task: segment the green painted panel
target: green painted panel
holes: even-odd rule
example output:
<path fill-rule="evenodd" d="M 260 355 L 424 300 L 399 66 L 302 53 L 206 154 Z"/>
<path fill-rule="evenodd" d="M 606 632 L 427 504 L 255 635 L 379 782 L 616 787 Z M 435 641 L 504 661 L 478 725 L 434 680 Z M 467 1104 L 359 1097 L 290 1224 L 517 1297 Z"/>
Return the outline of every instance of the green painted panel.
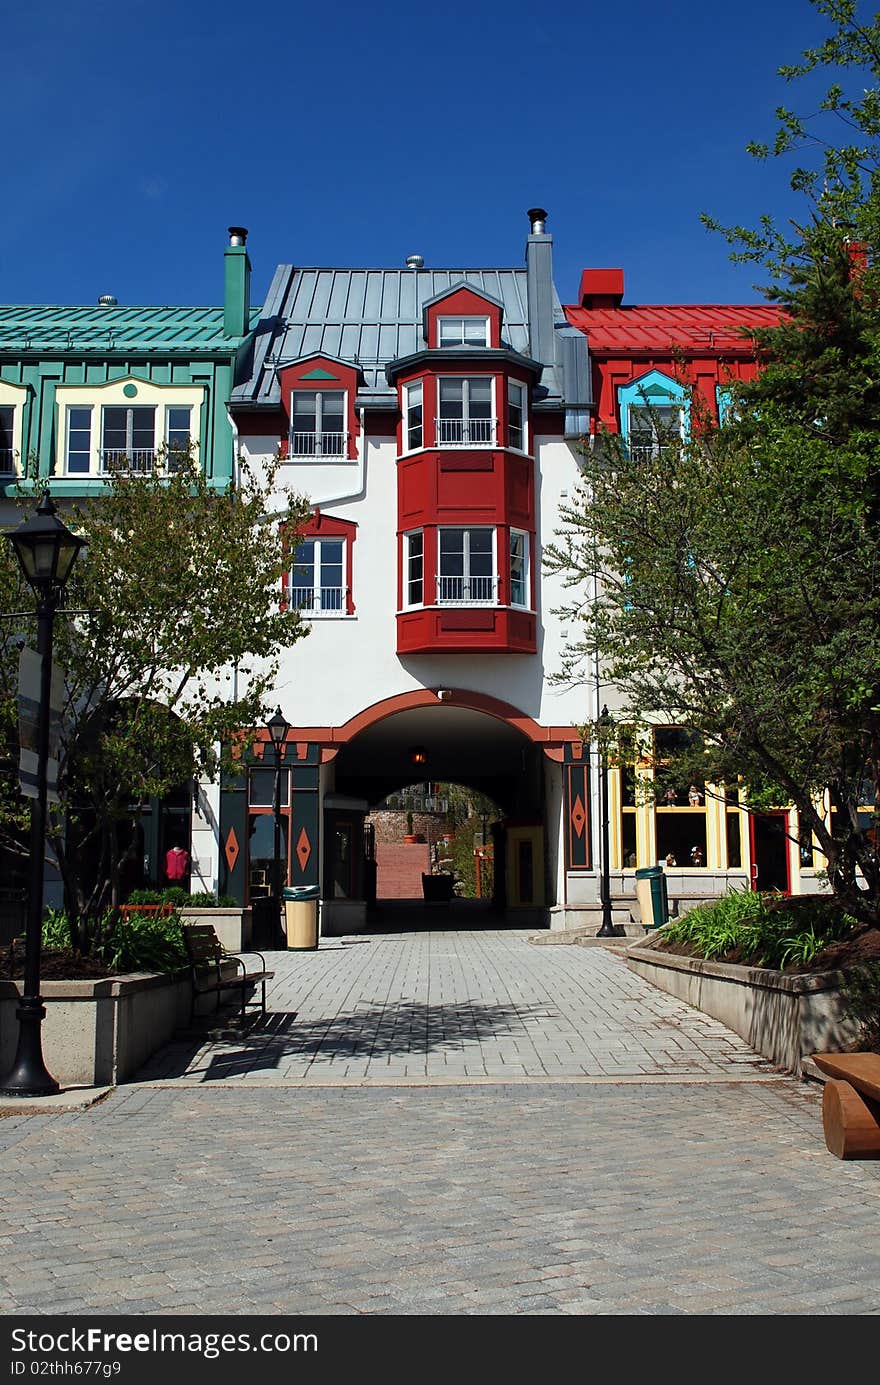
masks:
<path fill-rule="evenodd" d="M 586 870 L 590 868 L 589 817 L 589 776 L 586 762 L 573 762 L 564 764 L 564 812 L 565 860 L 566 869 L 570 871 Z"/>
<path fill-rule="evenodd" d="M 220 805 L 220 834 L 219 893 L 233 896 L 240 906 L 245 902 L 248 839 L 246 778 L 224 776 L 221 782 Z M 227 845 L 233 831 L 238 849 L 232 870 L 228 866 Z"/>
<path fill-rule="evenodd" d="M 320 839 L 318 745 L 309 745 L 309 758 L 304 762 L 289 753 L 285 760 L 292 767 L 292 819 L 290 881 L 291 885 L 319 885 Z"/>

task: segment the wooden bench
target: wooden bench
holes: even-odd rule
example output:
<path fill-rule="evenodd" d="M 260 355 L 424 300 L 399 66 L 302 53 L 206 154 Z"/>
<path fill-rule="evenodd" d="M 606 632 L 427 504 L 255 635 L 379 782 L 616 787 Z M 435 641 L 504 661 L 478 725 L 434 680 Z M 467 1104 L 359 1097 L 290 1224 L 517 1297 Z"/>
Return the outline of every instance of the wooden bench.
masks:
<path fill-rule="evenodd" d="M 819 1069 L 828 1075 L 823 1094 L 823 1127 L 828 1150 L 841 1159 L 880 1159 L 880 1053 L 855 1052 L 848 1054 L 813 1054 L 813 1060 Z"/>
<path fill-rule="evenodd" d="M 249 992 L 259 984 L 261 988 L 261 998 L 253 1003 L 261 1005 L 262 1015 L 266 1014 L 266 980 L 274 978 L 274 972 L 266 969 L 264 957 L 258 951 L 244 954 L 228 953 L 224 950 L 212 924 L 186 924 L 182 930 L 190 967 L 192 986 L 191 1009 L 191 1023 L 195 1013 L 196 1003 L 200 995 L 216 993 L 218 1011 L 221 996 L 225 991 L 238 990 L 241 996 L 240 1015 L 244 1018 Z M 259 957 L 259 968 L 249 968 L 244 957 Z M 223 964 L 235 964 L 235 974 L 224 973 Z"/>

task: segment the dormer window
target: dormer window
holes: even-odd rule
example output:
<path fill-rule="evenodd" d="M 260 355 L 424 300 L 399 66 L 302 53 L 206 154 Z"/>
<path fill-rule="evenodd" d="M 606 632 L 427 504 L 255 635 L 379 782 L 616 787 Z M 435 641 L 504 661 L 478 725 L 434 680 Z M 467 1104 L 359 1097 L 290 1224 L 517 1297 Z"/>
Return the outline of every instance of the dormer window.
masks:
<path fill-rule="evenodd" d="M 687 434 L 688 427 L 689 401 L 685 387 L 656 369 L 618 389 L 621 435 L 633 460 L 645 462 L 667 456 Z"/>
<path fill-rule="evenodd" d="M 145 475 L 173 473 L 195 453 L 199 445 L 201 412 L 206 390 L 203 386 L 158 385 L 133 376 L 99 385 L 57 386 L 55 400 L 58 413 L 58 434 L 64 474 L 105 478 L 116 471 Z"/>
<path fill-rule="evenodd" d="M 341 390 L 293 390 L 291 397 L 291 418 L 290 455 L 296 457 L 343 457 L 347 454 L 348 434 L 345 425 L 345 392 Z"/>
<path fill-rule="evenodd" d="M 461 378 L 440 377 L 438 384 L 438 416 L 436 423 L 438 446 L 476 446 L 495 445 L 496 422 L 493 412 L 493 380 L 489 377 Z"/>
<path fill-rule="evenodd" d="M 489 345 L 489 317 L 439 317 L 438 322 L 438 343 L 440 348 L 461 347 L 484 347 Z"/>

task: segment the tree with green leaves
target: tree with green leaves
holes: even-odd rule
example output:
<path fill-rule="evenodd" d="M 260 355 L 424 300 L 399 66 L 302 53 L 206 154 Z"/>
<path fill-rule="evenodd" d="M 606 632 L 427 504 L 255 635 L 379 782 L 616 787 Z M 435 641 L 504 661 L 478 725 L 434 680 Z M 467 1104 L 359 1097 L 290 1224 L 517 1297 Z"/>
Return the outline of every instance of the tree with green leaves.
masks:
<path fill-rule="evenodd" d="M 308 631 L 297 613 L 283 603 L 281 581 L 308 506 L 288 495 L 282 523 L 266 514 L 275 472 L 259 480 L 244 471 L 235 485 L 219 493 L 192 462 L 176 457 L 173 469 L 142 475 L 116 470 L 106 494 L 74 505 L 63 518 L 88 544 L 64 596 L 67 611 L 56 618 L 55 657 L 67 674 L 59 760 L 60 802 L 50 810 L 49 848 L 60 873 L 77 945 L 87 945 L 91 923 L 118 902 L 120 870 L 128 842 L 119 825 L 130 822 L 145 803 L 201 776 L 211 777 L 241 749 L 243 730 L 264 723 L 282 652 Z M 34 637 L 28 616 L 0 622 L 0 711 L 7 754 L 0 779 L 0 842 L 11 852 L 24 840 L 27 802 L 18 796 L 15 704 L 19 647 Z M 9 543 L 0 551 L 0 598 L 6 612 L 29 611 L 31 595 L 21 587 Z M 26 513 L 33 509 L 33 497 L 20 501 Z"/>
<path fill-rule="evenodd" d="M 778 327 L 755 334 L 762 372 L 754 383 L 733 389 L 731 420 L 721 429 L 710 428 L 693 407 L 690 437 L 630 454 L 616 437 L 585 450 L 582 482 L 547 561 L 582 593 L 568 613 L 582 631 L 560 676 L 570 680 L 594 673 L 620 690 L 623 722 L 678 724 L 695 732 L 678 751 L 676 771 L 684 784 L 698 778 L 719 785 L 745 779 L 751 807 L 792 802 L 826 858 L 829 883 L 851 914 L 873 925 L 880 923 L 880 381 L 880 301 L 876 255 L 880 230 L 880 16 L 863 21 L 853 0 L 813 0 L 834 29 L 826 41 L 780 74 L 791 81 L 822 69 L 834 76 L 816 119 L 803 119 L 781 106 L 774 145 L 750 147 L 758 158 L 802 155 L 790 183 L 808 208 L 801 223 L 782 230 L 766 217 L 758 229 L 728 228 L 735 258 L 759 264 L 767 277 L 766 295 L 784 311 Z M 835 813 L 830 829 L 820 799 L 828 791 Z"/>

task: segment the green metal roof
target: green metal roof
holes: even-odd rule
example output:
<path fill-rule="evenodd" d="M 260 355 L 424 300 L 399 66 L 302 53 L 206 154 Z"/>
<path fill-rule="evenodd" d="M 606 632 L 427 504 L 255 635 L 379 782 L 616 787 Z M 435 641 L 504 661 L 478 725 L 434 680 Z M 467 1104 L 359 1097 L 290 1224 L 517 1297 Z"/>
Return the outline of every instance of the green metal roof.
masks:
<path fill-rule="evenodd" d="M 224 307 L 0 305 L 0 351 L 69 352 L 124 352 L 184 353 L 228 351 L 237 339 L 224 334 Z M 253 308 L 249 314 L 252 328 L 260 318 L 260 308 Z"/>

